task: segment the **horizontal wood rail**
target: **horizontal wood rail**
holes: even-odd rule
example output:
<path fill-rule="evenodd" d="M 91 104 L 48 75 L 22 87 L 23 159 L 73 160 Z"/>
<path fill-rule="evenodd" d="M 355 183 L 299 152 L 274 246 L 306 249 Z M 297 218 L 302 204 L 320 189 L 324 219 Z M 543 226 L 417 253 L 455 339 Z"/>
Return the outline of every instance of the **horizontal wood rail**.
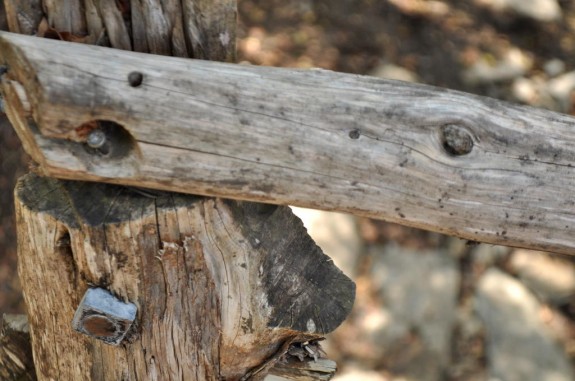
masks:
<path fill-rule="evenodd" d="M 453 235 L 471 240 L 571 254 L 575 254 L 575 117 L 440 88 L 322 70 L 300 70 L 236 65 L 141 54 L 85 45 L 0 33 L 0 63 L 8 68 L 2 77 L 1 91 L 9 118 L 42 173 L 65 179 L 98 181 L 196 194 L 342 211 Z"/>

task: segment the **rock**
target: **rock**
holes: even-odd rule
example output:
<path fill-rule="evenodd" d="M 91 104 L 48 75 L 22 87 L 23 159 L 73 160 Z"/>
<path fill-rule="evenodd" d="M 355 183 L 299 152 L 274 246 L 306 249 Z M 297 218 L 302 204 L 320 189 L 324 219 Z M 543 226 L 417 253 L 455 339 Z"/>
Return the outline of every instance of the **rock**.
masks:
<path fill-rule="evenodd" d="M 388 63 L 382 63 L 373 70 L 370 75 L 382 78 L 389 79 L 404 81 L 409 82 L 420 82 L 417 74 L 402 67 Z"/>
<path fill-rule="evenodd" d="M 365 316 L 365 325 L 368 329 L 366 339 L 371 341 L 380 348 L 390 371 L 423 381 L 441 380 L 450 358 L 451 336 L 456 316 L 456 305 L 460 279 L 456 261 L 444 250 L 430 250 L 414 251 L 390 244 L 383 247 L 373 248 L 371 274 L 374 291 L 379 293 L 384 307 L 378 312 Z"/>
<path fill-rule="evenodd" d="M 470 67 L 463 72 L 463 81 L 468 85 L 488 84 L 492 83 L 510 81 L 521 76 L 525 75 L 532 65 L 532 59 L 518 48 L 511 48 L 499 60 L 495 62 L 488 56 L 484 56 L 479 59 Z"/>
<path fill-rule="evenodd" d="M 385 377 L 379 373 L 374 371 L 362 370 L 356 369 L 352 369 L 346 371 L 339 375 L 337 375 L 331 380 L 334 381 L 391 381 L 391 379 Z"/>
<path fill-rule="evenodd" d="M 575 91 L 575 71 L 571 71 L 550 80 L 548 84 L 548 90 L 551 95 L 555 98 L 560 105 L 563 110 L 567 111 L 570 107 L 571 98 L 571 94 Z"/>
<path fill-rule="evenodd" d="M 342 270 L 347 276 L 353 279 L 357 273 L 357 269 L 358 261 L 363 250 L 363 244 L 360 238 L 357 224 L 354 216 L 347 214 L 308 209 L 295 207 L 291 207 L 294 214 L 302 220 L 309 234 L 323 251 L 327 255 L 333 259 L 336 266 Z"/>
<path fill-rule="evenodd" d="M 399 9 L 403 13 L 415 17 L 417 16 L 429 18 L 434 17 L 441 17 L 447 15 L 451 10 L 448 4 L 442 1 L 430 0 L 421 1 L 419 0 L 386 0 Z"/>
<path fill-rule="evenodd" d="M 514 80 L 511 88 L 513 96 L 518 100 L 525 103 L 532 105 L 536 103 L 539 96 L 539 90 L 537 86 L 533 81 L 525 77 L 521 77 Z"/>
<path fill-rule="evenodd" d="M 549 77 L 553 77 L 557 76 L 565 71 L 566 66 L 564 62 L 562 60 L 555 58 L 554 58 L 547 61 L 543 64 L 543 68 L 545 72 Z"/>
<path fill-rule="evenodd" d="M 495 245 L 487 244 L 480 244 L 473 248 L 472 251 L 473 261 L 478 265 L 482 267 L 488 267 L 502 261 L 506 258 L 510 251 L 508 247 L 504 246 Z"/>
<path fill-rule="evenodd" d="M 540 319 L 541 306 L 534 296 L 517 280 L 497 269 L 491 268 L 482 276 L 477 285 L 475 306 L 477 312 L 484 324 L 486 332 L 488 365 L 491 379 L 507 381 L 570 381 L 575 379 L 575 375 L 563 350 L 551 339 L 548 331 Z"/>
<path fill-rule="evenodd" d="M 569 93 L 560 92 L 557 96 L 553 96 L 549 86 L 554 80 L 549 81 L 548 77 L 544 76 L 533 76 L 535 77 L 528 78 L 522 77 L 515 79 L 511 87 L 512 94 L 516 100 L 533 106 L 561 112 L 567 112 L 570 105 L 569 102 Z"/>
<path fill-rule="evenodd" d="M 485 5 L 498 12 L 507 11 L 513 12 L 521 16 L 533 19 L 540 22 L 559 21 L 562 16 L 562 12 L 557 0 L 477 0 L 478 3 Z"/>
<path fill-rule="evenodd" d="M 526 250 L 515 250 L 512 254 L 510 264 L 511 270 L 516 273 L 524 284 L 543 300 L 552 304 L 559 304 L 575 296 L 575 266 L 573 261 L 566 260 L 541 252 Z"/>

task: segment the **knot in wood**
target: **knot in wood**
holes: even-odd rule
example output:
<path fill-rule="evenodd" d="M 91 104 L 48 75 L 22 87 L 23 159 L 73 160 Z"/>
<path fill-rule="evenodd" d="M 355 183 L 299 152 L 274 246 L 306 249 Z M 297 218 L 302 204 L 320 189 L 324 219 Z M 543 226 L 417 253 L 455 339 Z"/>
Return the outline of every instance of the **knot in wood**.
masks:
<path fill-rule="evenodd" d="M 143 75 L 141 72 L 135 71 L 134 72 L 130 72 L 128 76 L 128 82 L 130 86 L 134 87 L 138 87 L 142 84 L 143 80 Z"/>
<path fill-rule="evenodd" d="M 458 156 L 469 154 L 472 150 L 474 144 L 472 135 L 466 128 L 453 124 L 449 124 L 442 127 L 441 132 L 441 138 L 443 147 L 448 154 Z"/>
<path fill-rule="evenodd" d="M 361 133 L 358 129 L 354 129 L 349 132 L 349 136 L 350 138 L 356 140 L 354 139 L 359 139 Z"/>

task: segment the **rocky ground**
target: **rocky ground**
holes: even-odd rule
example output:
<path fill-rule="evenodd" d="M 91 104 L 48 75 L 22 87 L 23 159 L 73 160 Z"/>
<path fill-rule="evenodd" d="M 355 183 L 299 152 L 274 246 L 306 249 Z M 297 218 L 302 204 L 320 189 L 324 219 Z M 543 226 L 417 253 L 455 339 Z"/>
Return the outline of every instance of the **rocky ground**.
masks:
<path fill-rule="evenodd" d="M 341 370 L 337 381 L 434 380 L 569 381 L 575 379 L 575 258 L 473 243 L 385 223 L 325 212 L 296 209 L 316 241 L 357 284 L 358 293 L 355 308 L 347 322 L 331 335 L 325 346 L 331 358 L 337 360 Z M 575 4 L 569 1 L 541 0 L 458 0 L 444 1 L 398 0 L 379 1 L 367 0 L 310 1 L 300 0 L 240 1 L 241 26 L 240 59 L 253 64 L 294 67 L 317 67 L 441 86 L 550 109 L 575 115 Z"/>
<path fill-rule="evenodd" d="M 341 366 L 337 381 L 442 380 L 465 381 L 569 381 L 575 379 L 575 258 L 473 243 L 436 234 L 342 214 L 296 209 L 316 241 L 357 284 L 357 301 L 351 316 L 326 342 L 325 349 Z M 245 63 L 306 68 L 315 67 L 431 84 L 575 114 L 575 2 L 548 0 L 240 0 L 240 25 L 239 58 Z M 23 310 L 15 268 L 15 238 L 13 223 L 12 191 L 16 177 L 25 171 L 25 160 L 17 139 L 9 127 L 3 122 L 0 126 L 0 312 L 18 312 Z"/>

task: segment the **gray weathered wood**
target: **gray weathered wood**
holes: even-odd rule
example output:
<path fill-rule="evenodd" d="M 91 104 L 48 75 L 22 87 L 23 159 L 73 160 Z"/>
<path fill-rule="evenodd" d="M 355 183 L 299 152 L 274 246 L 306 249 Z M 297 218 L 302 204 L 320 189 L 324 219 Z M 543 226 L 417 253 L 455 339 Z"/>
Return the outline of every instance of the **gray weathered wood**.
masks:
<path fill-rule="evenodd" d="M 160 57 L 30 38 L 0 33 L 0 56 L 10 68 L 1 84 L 9 116 L 25 146 L 45 174 L 65 178 L 127 184 L 189 193 L 343 211 L 454 235 L 473 240 L 573 254 L 575 218 L 575 168 L 575 119 L 569 116 L 438 88 L 319 70 L 295 70 L 234 65 Z M 106 127 L 113 152 L 105 156 L 87 148 L 84 143 L 96 120 L 117 122 L 121 128 Z M 126 79 L 133 70 L 143 73 L 143 84 L 132 88 Z"/>
<path fill-rule="evenodd" d="M 272 367 L 292 343 L 316 339 L 338 326 L 352 309 L 355 286 L 313 242 L 300 221 L 288 207 L 248 203 L 163 192 L 153 195 L 122 186 L 58 180 L 30 175 L 21 178 L 16 191 L 16 211 L 18 231 L 19 271 L 29 316 L 38 380 L 239 380 L 246 375 L 265 376 L 266 371 L 255 371 Z M 71 326 L 74 313 L 86 289 L 93 286 L 105 288 L 121 299 L 138 305 L 136 327 L 120 346 L 114 347 L 74 331 Z"/>

